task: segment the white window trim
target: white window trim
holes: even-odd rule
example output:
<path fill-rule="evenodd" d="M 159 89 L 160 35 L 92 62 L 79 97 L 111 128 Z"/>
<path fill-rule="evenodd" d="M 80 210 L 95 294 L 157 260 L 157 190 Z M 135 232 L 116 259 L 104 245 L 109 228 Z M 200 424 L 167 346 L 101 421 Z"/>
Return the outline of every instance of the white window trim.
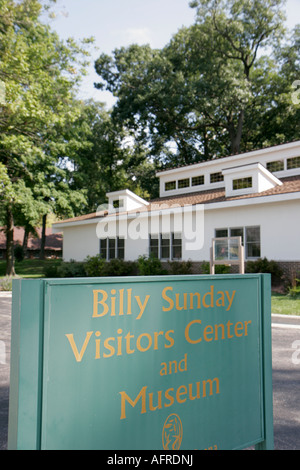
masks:
<path fill-rule="evenodd" d="M 181 248 L 181 257 L 179 258 L 175 258 L 171 255 L 173 255 L 173 235 L 176 233 L 180 233 L 178 232 L 173 232 L 169 233 L 157 233 L 149 234 L 149 238 L 148 251 L 150 257 L 150 248 L 151 236 L 157 236 L 158 238 L 158 259 L 162 261 L 181 261 L 182 259 L 182 235 L 180 232 Z M 162 245 L 161 241 L 163 236 L 169 237 L 168 238 L 170 242 L 169 245 L 169 257 L 167 258 L 163 258 L 162 255 Z"/>

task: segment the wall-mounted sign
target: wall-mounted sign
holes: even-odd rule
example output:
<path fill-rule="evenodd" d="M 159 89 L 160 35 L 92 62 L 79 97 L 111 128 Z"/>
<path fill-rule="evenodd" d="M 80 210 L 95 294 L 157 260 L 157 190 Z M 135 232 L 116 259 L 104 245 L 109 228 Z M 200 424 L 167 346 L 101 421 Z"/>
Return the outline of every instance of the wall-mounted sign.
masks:
<path fill-rule="evenodd" d="M 222 276 L 176 276 L 15 281 L 13 289 L 12 348 L 9 444 L 10 449 L 71 449 L 168 450 L 239 449 L 254 445 L 265 448 L 273 448 L 270 288 L 269 275 Z"/>

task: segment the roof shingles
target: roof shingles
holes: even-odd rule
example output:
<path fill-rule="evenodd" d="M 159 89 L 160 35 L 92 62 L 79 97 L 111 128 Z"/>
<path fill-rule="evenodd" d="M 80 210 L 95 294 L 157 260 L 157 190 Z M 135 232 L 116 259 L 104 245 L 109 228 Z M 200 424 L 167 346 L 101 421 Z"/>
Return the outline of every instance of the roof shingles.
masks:
<path fill-rule="evenodd" d="M 281 179 L 283 184 L 262 192 L 230 197 L 226 197 L 225 192 L 225 188 L 221 188 L 212 190 L 201 191 L 192 193 L 173 196 L 154 199 L 150 202 L 148 206 L 142 206 L 141 208 L 130 211 L 130 212 L 134 213 L 158 210 L 167 208 L 175 205 L 180 206 L 203 204 L 207 204 L 253 198 L 300 192 L 300 175 L 291 177 Z M 80 221 L 89 221 L 95 219 L 109 215 L 108 212 L 102 212 L 100 213 L 93 213 L 58 222 L 56 225 Z M 124 213 L 118 212 L 119 216 Z"/>

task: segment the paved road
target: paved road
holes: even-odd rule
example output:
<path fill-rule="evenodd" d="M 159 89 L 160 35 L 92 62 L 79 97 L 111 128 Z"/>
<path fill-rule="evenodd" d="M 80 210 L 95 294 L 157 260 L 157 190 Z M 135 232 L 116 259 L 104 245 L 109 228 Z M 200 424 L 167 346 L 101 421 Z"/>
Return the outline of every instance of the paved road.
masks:
<path fill-rule="evenodd" d="M 273 346 L 273 380 L 274 424 L 275 448 L 285 450 L 300 450 L 300 318 L 287 318 L 280 316 L 273 316 L 272 322 L 273 324 L 272 332 Z"/>
<path fill-rule="evenodd" d="M 273 355 L 274 425 L 275 445 L 275 449 L 280 450 L 300 450 L 300 329 L 300 317 L 273 316 L 272 315 Z M 7 445 L 8 410 L 9 398 L 9 377 L 10 343 L 11 295 L 7 293 L 0 293 L 0 450 L 5 450 Z"/>

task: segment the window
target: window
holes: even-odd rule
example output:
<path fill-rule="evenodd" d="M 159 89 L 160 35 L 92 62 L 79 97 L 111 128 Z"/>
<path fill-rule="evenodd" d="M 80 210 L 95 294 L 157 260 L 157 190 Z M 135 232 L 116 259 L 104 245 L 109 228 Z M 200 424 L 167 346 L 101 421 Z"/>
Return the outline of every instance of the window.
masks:
<path fill-rule="evenodd" d="M 260 227 L 247 227 L 246 226 L 245 231 L 246 247 L 245 245 L 246 252 L 245 254 L 246 258 L 259 258 L 261 255 L 260 229 Z"/>
<path fill-rule="evenodd" d="M 153 256 L 159 259 L 167 259 L 165 260 L 174 259 L 178 260 L 182 258 L 182 238 L 181 233 L 174 233 L 170 234 L 168 233 L 166 234 L 151 234 L 149 237 L 149 256 Z"/>
<path fill-rule="evenodd" d="M 188 178 L 184 179 L 178 180 L 178 189 L 180 189 L 185 188 L 190 186 L 190 180 L 191 179 Z"/>
<path fill-rule="evenodd" d="M 108 239 L 108 258 L 109 260 L 117 258 L 116 257 L 116 239 L 112 238 L 114 239 Z"/>
<path fill-rule="evenodd" d="M 159 235 L 157 234 L 151 234 L 149 238 L 149 256 L 154 256 L 155 258 L 159 258 Z"/>
<path fill-rule="evenodd" d="M 213 183 L 220 182 L 224 181 L 224 177 L 222 173 L 223 172 L 217 172 L 219 173 L 214 173 L 210 174 L 210 183 Z"/>
<path fill-rule="evenodd" d="M 215 232 L 215 238 L 219 238 L 228 237 L 228 229 L 216 229 Z"/>
<path fill-rule="evenodd" d="M 300 156 L 298 157 L 296 157 L 287 159 L 287 168 L 288 170 L 298 168 L 300 168 Z"/>
<path fill-rule="evenodd" d="M 162 234 L 161 237 L 161 253 L 160 255 L 161 259 L 170 259 L 170 234 Z"/>
<path fill-rule="evenodd" d="M 116 199 L 118 200 L 114 200 L 113 203 L 113 208 L 115 209 L 119 209 L 123 207 L 124 206 L 124 202 L 123 199 Z"/>
<path fill-rule="evenodd" d="M 194 186 L 203 185 L 204 183 L 204 175 L 200 175 L 202 176 L 197 176 L 192 178 L 192 186 Z"/>
<path fill-rule="evenodd" d="M 125 259 L 125 239 L 123 238 L 117 238 L 117 258 L 123 260 Z"/>
<path fill-rule="evenodd" d="M 170 182 L 166 182 L 165 185 L 165 191 L 175 190 L 176 188 L 176 181 L 172 181 Z"/>
<path fill-rule="evenodd" d="M 242 239 L 242 244 L 244 244 L 244 229 L 242 228 L 231 228 L 230 231 L 230 236 L 233 237 L 239 237 L 239 235 Z"/>
<path fill-rule="evenodd" d="M 233 237 L 240 236 L 242 237 L 242 243 L 245 247 L 245 255 L 246 259 L 257 258 L 261 257 L 261 243 L 260 226 L 255 226 L 251 227 L 245 227 L 227 228 L 229 229 L 224 228 L 215 230 L 215 238 Z"/>
<path fill-rule="evenodd" d="M 177 259 L 177 260 L 182 258 L 182 238 L 180 233 L 173 233 L 172 236 L 172 260 Z"/>
<path fill-rule="evenodd" d="M 125 240 L 126 239 L 117 237 L 118 238 L 112 238 L 100 239 L 100 257 L 108 261 L 112 259 L 118 258 L 119 259 L 125 259 Z"/>
<path fill-rule="evenodd" d="M 107 239 L 100 239 L 100 254 L 101 258 L 106 260 L 107 258 Z"/>
<path fill-rule="evenodd" d="M 282 171 L 284 170 L 284 161 L 278 160 L 280 161 L 276 161 L 268 162 L 266 168 L 267 166 L 267 170 L 273 173 L 273 172 Z"/>
<path fill-rule="evenodd" d="M 248 178 L 244 178 L 236 179 L 232 181 L 233 185 L 233 190 L 237 190 L 249 188 L 252 188 L 252 177 L 246 177 Z"/>

